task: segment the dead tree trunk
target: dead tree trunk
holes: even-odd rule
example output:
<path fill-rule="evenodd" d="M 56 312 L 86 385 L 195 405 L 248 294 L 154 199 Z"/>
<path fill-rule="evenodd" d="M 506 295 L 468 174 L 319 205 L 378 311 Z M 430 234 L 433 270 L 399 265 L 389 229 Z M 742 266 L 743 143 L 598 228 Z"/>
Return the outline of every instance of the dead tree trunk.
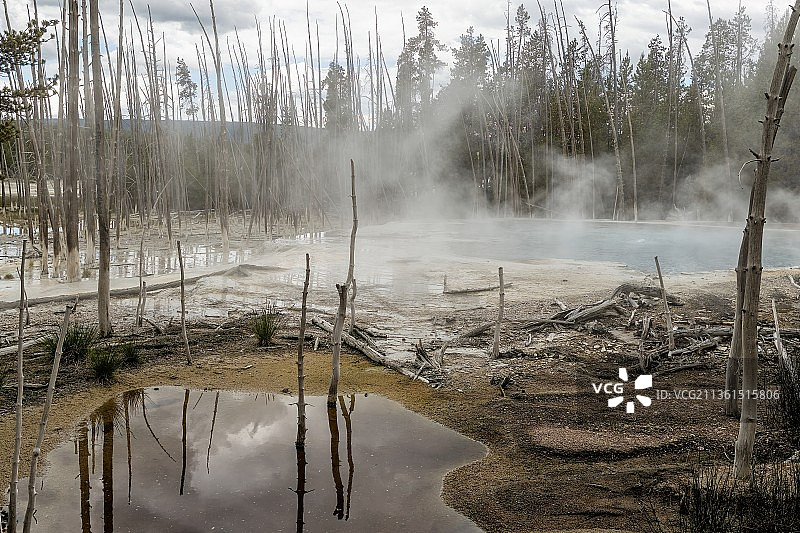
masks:
<path fill-rule="evenodd" d="M 41 419 L 36 444 L 32 453 L 29 478 L 28 493 L 28 500 L 23 527 L 23 533 L 29 533 L 35 507 L 36 492 L 35 487 L 38 460 L 41 454 L 41 449 L 45 435 L 46 426 L 52 402 L 63 349 L 64 340 L 68 329 L 70 316 L 75 307 L 68 304 L 65 308 L 64 316 L 61 329 L 58 340 L 45 402 Z M 97 0 L 90 0 L 96 3 Z"/>
<path fill-rule="evenodd" d="M 298 413 L 298 424 L 296 442 L 296 448 L 304 448 L 305 444 L 306 422 L 305 408 L 304 385 L 305 380 L 303 347 L 305 340 L 306 319 L 308 290 L 310 277 L 310 258 L 308 253 L 305 257 L 306 263 L 305 277 L 302 297 L 301 316 L 298 343 L 298 354 L 297 358 L 298 378 L 298 401 L 297 405 Z"/>
<path fill-rule="evenodd" d="M 664 284 L 659 261 L 656 255 L 654 259 L 656 266 L 664 305 L 666 325 L 667 325 L 668 339 L 668 347 L 670 351 L 675 351 L 675 345 L 673 327 L 672 319 L 668 301 L 667 294 Z"/>
<path fill-rule="evenodd" d="M 228 216 L 229 204 L 229 178 L 227 170 L 228 161 L 227 154 L 228 139 L 227 134 L 223 86 L 223 75 L 217 27 L 213 1 L 210 0 L 211 19 L 214 36 L 214 53 L 219 107 L 220 127 L 219 144 L 218 148 L 221 152 L 215 161 L 223 160 L 216 168 L 220 181 L 219 213 L 223 247 L 226 254 L 229 246 L 229 220 Z"/>
<path fill-rule="evenodd" d="M 327 402 L 328 407 L 335 406 L 338 392 L 338 385 L 340 373 L 340 357 L 342 332 L 346 318 L 347 298 L 348 290 L 353 281 L 355 242 L 358 225 L 357 206 L 355 183 L 355 169 L 353 160 L 351 160 L 351 192 L 353 219 L 353 223 L 351 232 L 348 276 L 344 284 L 336 286 L 339 294 L 339 302 L 332 340 L 333 344 L 332 357 L 332 373 Z"/>
<path fill-rule="evenodd" d="M 725 413 L 729 416 L 739 416 L 740 412 L 737 394 L 739 387 L 739 375 L 742 351 L 742 315 L 745 295 L 747 260 L 749 240 L 749 230 L 745 228 L 743 234 L 736 270 L 737 287 L 736 298 L 736 307 L 733 332 L 729 355 L 726 366 L 725 397 Z M 752 190 L 751 192 L 751 205 L 752 203 Z"/>
<path fill-rule="evenodd" d="M 180 273 L 181 308 L 181 325 L 182 333 L 187 360 L 187 365 L 192 365 L 192 358 L 189 346 L 185 318 L 186 313 L 185 304 L 185 276 L 184 265 L 180 241 L 177 241 L 177 247 L 179 263 Z"/>
<path fill-rule="evenodd" d="M 100 44 L 99 15 L 98 0 L 89 0 L 90 24 L 92 39 L 92 75 L 94 106 L 94 144 L 95 166 L 96 206 L 99 228 L 99 251 L 100 249 L 98 280 L 98 323 L 100 335 L 105 337 L 111 334 L 110 308 L 110 216 L 105 155 L 103 87 L 100 54 Z M 94 253 L 87 248 L 87 252 Z"/>
<path fill-rule="evenodd" d="M 8 515 L 8 532 L 16 533 L 16 515 L 17 489 L 22 433 L 22 406 L 24 391 L 23 352 L 23 340 L 25 297 L 24 279 L 25 273 L 25 257 L 27 240 L 23 240 L 20 273 L 20 290 L 17 358 L 17 384 L 16 415 L 16 426 L 14 454 L 12 460 L 12 467 L 10 487 Z"/>
<path fill-rule="evenodd" d="M 719 45 L 714 32 L 712 15 L 710 5 L 710 0 L 707 0 L 707 4 L 709 21 L 709 31 L 711 32 L 712 42 L 715 59 L 715 95 L 720 112 L 720 116 L 723 152 L 725 161 L 725 171 L 730 186 L 729 199 L 729 211 L 728 220 L 732 222 L 733 196 L 733 192 L 735 189 L 735 182 L 731 173 L 727 131 L 727 126 L 724 97 L 724 92 L 721 81 Z"/>
<path fill-rule="evenodd" d="M 349 334 L 352 335 L 356 326 L 355 305 L 355 299 L 357 295 L 357 283 L 354 277 L 352 280 L 352 290 L 350 293 L 349 303 L 350 309 L 350 317 Z"/>
<path fill-rule="evenodd" d="M 67 151 L 67 171 L 64 183 L 64 198 L 66 206 L 64 217 L 67 249 L 67 282 L 80 281 L 80 274 L 78 234 L 78 203 L 77 194 L 78 172 L 78 145 L 80 141 L 78 127 L 78 7 L 77 0 L 70 0 L 69 5 L 68 79 L 67 88 L 67 119 L 69 130 L 69 144 L 65 147 Z"/>
<path fill-rule="evenodd" d="M 499 303 L 498 316 L 494 331 L 494 337 L 493 350 L 492 354 L 495 359 L 499 356 L 499 352 L 500 330 L 503 317 L 505 292 L 503 273 L 503 267 L 498 267 L 499 283 Z"/>
<path fill-rule="evenodd" d="M 608 89 L 604 83 L 602 74 L 600 70 L 600 59 L 596 54 L 586 34 L 585 28 L 582 22 L 576 18 L 579 25 L 585 42 L 589 49 L 592 56 L 598 81 L 603 86 L 602 89 L 605 106 L 609 115 L 615 159 L 616 169 L 617 191 L 613 217 L 615 220 L 621 217 L 625 218 L 625 206 L 624 183 L 621 161 L 618 133 L 616 126 L 616 122 L 615 108 L 610 101 L 608 94 Z M 613 79 L 611 84 L 616 85 L 616 79 Z"/>
<path fill-rule="evenodd" d="M 745 393 L 742 399 L 742 408 L 738 438 L 736 442 L 734 467 L 736 478 L 749 479 L 752 473 L 752 460 L 757 418 L 757 394 L 752 394 L 758 387 L 758 317 L 762 269 L 762 250 L 768 177 L 772 159 L 772 152 L 787 96 L 797 71 L 790 61 L 793 46 L 792 42 L 800 14 L 800 0 L 795 0 L 783 39 L 779 46 L 779 53 L 769 91 L 766 95 L 767 101 L 766 112 L 763 119 L 762 140 L 752 192 L 750 211 L 747 219 L 748 241 L 747 266 L 744 281 L 744 298 L 742 318 L 742 362 L 743 366 L 742 389 Z"/>

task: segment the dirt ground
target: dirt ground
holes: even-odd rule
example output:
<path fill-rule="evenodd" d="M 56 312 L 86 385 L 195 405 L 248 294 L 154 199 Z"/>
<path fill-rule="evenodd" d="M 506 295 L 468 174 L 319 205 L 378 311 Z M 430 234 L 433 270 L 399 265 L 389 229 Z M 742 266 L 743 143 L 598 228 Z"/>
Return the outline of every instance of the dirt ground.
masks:
<path fill-rule="evenodd" d="M 490 358 L 491 330 L 448 351 L 442 381 L 438 389 L 413 381 L 351 352 L 343 358 L 341 392 L 374 392 L 399 402 L 409 408 L 487 445 L 488 457 L 449 473 L 444 481 L 443 500 L 490 532 L 545 531 L 642 531 L 642 508 L 654 508 L 664 521 L 675 520 L 682 482 L 695 464 L 731 462 L 738 421 L 724 416 L 720 398 L 654 399 L 648 408 L 638 403 L 633 414 L 607 407 L 605 394 L 596 394 L 591 384 L 618 380 L 618 367 L 627 367 L 632 377 L 640 375 L 636 327 L 626 327 L 628 316 L 613 317 L 579 329 L 551 327 L 528 334 L 525 321 L 554 314 L 554 292 L 535 300 L 518 293 L 508 304 L 499 360 Z M 148 328 L 135 338 L 144 351 L 142 365 L 122 371 L 110 387 L 93 383 L 82 366 L 66 365 L 62 370 L 48 428 L 45 452 L 67 439 L 76 424 L 113 395 L 129 389 L 170 384 L 206 388 L 268 391 L 296 395 L 296 342 L 289 337 L 296 332 L 297 316 L 293 312 L 280 340 L 284 348 L 275 350 L 258 349 L 244 319 L 202 320 L 191 325 L 189 333 L 195 365 L 184 364 L 181 341 L 174 323 L 160 336 Z M 732 324 L 734 283 L 730 274 L 670 280 L 670 288 L 685 304 L 673 309 L 678 327 Z M 664 361 L 653 370 L 653 390 L 719 390 L 722 386 L 729 339 L 724 337 L 715 347 L 680 361 Z M 765 326 L 771 325 L 770 298 L 776 298 L 783 328 L 799 328 L 797 290 L 787 281 L 786 271 L 765 272 L 762 294 L 762 316 Z M 329 381 L 330 355 L 326 333 L 311 327 L 308 333 L 320 339 L 319 351 L 313 351 L 314 340 L 306 340 L 306 393 L 324 394 Z M 787 459 L 800 445 L 784 436 L 773 423 L 769 407 L 763 402 L 756 451 L 759 460 Z M 496 311 L 485 306 L 464 306 L 439 312 L 428 319 L 455 333 L 490 318 Z M 15 389 L 7 386 L 0 390 L 0 457 L 11 458 L 13 446 Z M 26 472 L 45 392 L 33 389 L 26 392 L 22 472 Z M 561 296 L 568 307 L 591 302 L 615 287 L 595 284 L 592 291 L 582 295 L 573 288 Z M 31 351 L 26 367 L 25 382 L 46 383 L 50 367 Z M 761 374 L 765 389 L 772 386 L 771 374 L 775 355 L 767 338 Z M 59 304 L 31 308 L 32 320 L 56 322 Z M 14 382 L 14 355 L 0 358 L 0 373 L 8 384 Z M 0 487 L 8 484 L 10 463 L 0 461 Z M 83 302 L 78 320 L 91 319 L 94 302 Z M 663 320 L 657 307 L 642 312 L 651 314 L 663 333 Z M 797 354 L 797 342 L 788 340 L 790 352 Z"/>

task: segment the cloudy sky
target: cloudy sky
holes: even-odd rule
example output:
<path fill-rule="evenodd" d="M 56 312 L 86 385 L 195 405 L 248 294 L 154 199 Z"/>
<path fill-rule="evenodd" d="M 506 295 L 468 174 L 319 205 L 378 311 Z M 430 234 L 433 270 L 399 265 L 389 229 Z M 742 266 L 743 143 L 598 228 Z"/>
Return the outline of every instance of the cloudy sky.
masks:
<path fill-rule="evenodd" d="M 236 29 L 248 52 L 251 63 L 255 61 L 257 46 L 256 20 L 260 21 L 266 33 L 272 20 L 283 21 L 298 61 L 303 62 L 306 33 L 306 4 L 301 0 L 217 0 L 215 8 L 224 51 L 226 38 L 234 39 Z M 407 35 L 415 34 L 415 13 L 424 4 L 389 0 L 359 0 L 341 4 L 349 10 L 356 53 L 365 65 L 368 52 L 368 34 L 374 36 L 376 17 L 386 59 L 391 69 L 403 43 L 403 20 Z M 448 48 L 457 45 L 458 36 L 471 26 L 489 41 L 503 39 L 509 5 L 513 15 L 518 4 L 491 0 L 435 0 L 426 3 L 438 23 L 437 36 Z M 184 0 L 160 0 L 149 5 L 156 33 L 165 35 L 167 55 L 173 67 L 176 57 L 184 57 L 192 70 L 197 66 L 195 44 L 199 44 L 202 37 L 198 23 L 188 2 Z M 665 35 L 667 0 L 617 0 L 619 47 L 637 58 L 655 34 Z M 330 60 L 336 47 L 338 5 L 334 0 L 309 0 L 308 11 L 313 34 L 318 25 L 323 66 Z M 705 0 L 671 0 L 674 17 L 684 17 L 692 29 L 689 42 L 693 55 L 700 50 L 708 25 L 708 18 Z M 585 22 L 589 30 L 596 30 L 602 0 L 562 0 L 570 27 L 570 36 L 577 36 L 576 16 Z M 113 51 L 116 47 L 118 0 L 99 0 L 109 46 Z M 765 16 L 768 0 L 746 0 L 742 2 L 753 20 L 752 31 L 759 39 L 763 37 Z M 24 0 L 12 0 L 8 5 L 13 26 L 24 24 L 30 4 Z M 712 0 L 711 5 L 714 17 L 731 18 L 739 3 L 730 0 Z M 59 0 L 38 0 L 40 18 L 59 18 Z M 199 0 L 193 4 L 210 32 L 210 10 L 206 0 Z M 132 0 L 142 25 L 147 16 L 148 4 L 146 0 Z M 539 18 L 537 3 L 529 1 L 525 4 L 534 21 Z M 130 0 L 125 0 L 127 32 L 131 29 Z M 449 68 L 445 67 L 439 74 L 439 83 L 446 79 Z M 544 8 L 553 12 L 553 4 L 543 0 Z M 448 51 L 441 58 L 449 63 L 450 55 Z M 785 4 L 776 2 L 781 10 Z"/>

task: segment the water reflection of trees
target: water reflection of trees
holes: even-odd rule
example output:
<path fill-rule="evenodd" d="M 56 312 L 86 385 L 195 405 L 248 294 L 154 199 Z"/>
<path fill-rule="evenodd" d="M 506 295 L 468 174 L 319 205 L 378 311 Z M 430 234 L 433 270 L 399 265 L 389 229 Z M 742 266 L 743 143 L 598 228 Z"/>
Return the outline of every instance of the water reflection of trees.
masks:
<path fill-rule="evenodd" d="M 349 411 L 346 406 L 343 396 L 338 397 L 345 423 L 346 431 L 347 457 L 348 465 L 348 479 L 346 505 L 345 520 L 349 520 L 352 486 L 354 471 L 354 464 L 352 450 L 352 426 L 351 417 L 352 413 L 355 408 L 355 395 L 350 395 L 350 402 Z"/>
<path fill-rule="evenodd" d="M 354 465 L 352 451 L 352 427 L 351 414 L 355 407 L 355 396 L 350 394 L 350 408 L 348 409 L 343 396 L 338 396 L 339 404 L 345 424 L 348 467 L 347 501 L 345 513 L 345 505 L 344 488 L 341 475 L 341 463 L 339 453 L 340 433 L 338 425 L 338 418 L 337 405 L 328 406 L 328 423 L 330 432 L 331 448 L 331 467 L 336 493 L 336 506 L 333 514 L 339 519 L 349 519 L 350 502 L 352 490 L 352 484 L 354 472 Z"/>
<path fill-rule="evenodd" d="M 144 410 L 144 391 L 141 389 L 125 392 L 121 398 L 111 399 L 90 415 L 88 420 L 81 423 L 78 429 L 77 448 L 80 484 L 80 508 L 82 533 L 91 533 L 91 489 L 89 460 L 91 456 L 91 473 L 95 473 L 95 458 L 96 436 L 98 432 L 102 432 L 102 445 L 101 449 L 102 463 L 103 527 L 104 532 L 113 532 L 113 507 L 114 503 L 113 478 L 114 439 L 116 427 L 124 425 L 126 439 L 128 474 L 128 501 L 130 505 L 132 481 L 132 459 L 130 418 L 141 408 Z M 89 428 L 91 428 L 91 453 L 89 442 Z"/>
<path fill-rule="evenodd" d="M 79 426 L 78 437 L 78 456 L 80 484 L 80 504 L 82 533 L 91 533 L 89 499 L 90 491 L 89 468 L 89 453 L 88 430 L 88 425 L 85 421 Z"/>
<path fill-rule="evenodd" d="M 101 483 L 103 499 L 103 532 L 111 532 L 114 528 L 113 466 L 115 431 L 125 438 L 127 465 L 127 501 L 130 506 L 132 500 L 133 456 L 132 443 L 137 439 L 131 422 L 140 413 L 150 435 L 157 445 L 170 460 L 177 463 L 176 458 L 171 455 L 159 438 L 157 429 L 151 425 L 147 412 L 148 397 L 144 388 L 125 392 L 122 396 L 105 403 L 78 427 L 75 444 L 80 482 L 80 513 L 82 533 L 91 533 L 91 503 L 92 477 L 95 472 L 95 456 L 101 463 Z M 327 409 L 330 438 L 331 469 L 336 495 L 334 514 L 338 520 L 349 520 L 354 473 L 352 414 L 355 408 L 356 396 L 338 396 L 338 402 Z M 297 497 L 296 530 L 300 533 L 304 530 L 305 495 L 312 491 L 307 489 L 307 452 L 304 444 L 296 446 L 297 483 L 294 491 Z M 186 487 L 188 436 L 188 409 L 191 391 L 185 388 L 182 406 L 181 437 L 182 455 L 179 494 L 184 495 Z M 207 447 L 206 467 L 210 475 L 210 458 L 216 421 L 218 416 L 220 392 L 216 390 Z M 346 485 L 341 472 L 343 459 L 340 455 L 341 440 L 345 440 L 348 471 Z M 341 435 L 339 410 L 344 422 L 345 436 Z M 193 405 L 198 407 L 201 397 Z M 96 445 L 101 448 L 95 454 Z M 267 403 L 271 397 L 266 396 Z"/>

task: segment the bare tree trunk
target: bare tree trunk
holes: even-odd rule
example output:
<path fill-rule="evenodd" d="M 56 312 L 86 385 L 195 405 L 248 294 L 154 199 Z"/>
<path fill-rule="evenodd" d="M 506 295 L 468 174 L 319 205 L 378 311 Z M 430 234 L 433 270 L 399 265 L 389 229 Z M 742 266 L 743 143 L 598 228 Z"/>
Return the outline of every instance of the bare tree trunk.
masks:
<path fill-rule="evenodd" d="M 673 327 L 671 313 L 668 302 L 667 293 L 665 288 L 658 258 L 656 255 L 654 259 L 657 269 L 663 302 L 664 303 L 665 317 L 668 335 L 668 347 L 670 351 L 675 351 L 675 345 Z"/>
<path fill-rule="evenodd" d="M 67 171 L 64 183 L 65 217 L 64 215 L 67 250 L 67 273 L 66 278 L 68 282 L 80 281 L 80 271 L 78 235 L 78 201 L 77 196 L 78 174 L 78 145 L 80 141 L 78 131 L 78 7 L 77 0 L 69 0 L 69 31 L 68 54 L 67 119 L 69 131 L 69 141 L 66 147 L 67 155 Z"/>
<path fill-rule="evenodd" d="M 305 444 L 306 423 L 304 382 L 305 380 L 303 347 L 305 339 L 307 301 L 308 291 L 310 276 L 310 258 L 308 253 L 305 257 L 306 263 L 305 278 L 302 296 L 302 301 L 300 327 L 299 331 L 297 365 L 298 369 L 298 401 L 297 405 L 298 413 L 298 424 L 296 442 L 296 448 L 304 448 Z M 302 515 L 299 522 L 302 523 Z"/>
<path fill-rule="evenodd" d="M 92 41 L 92 76 L 94 107 L 94 145 L 95 167 L 96 205 L 99 227 L 99 246 L 100 252 L 98 278 L 98 320 L 99 332 L 101 336 L 111 335 L 110 306 L 110 216 L 105 155 L 104 122 L 104 105 L 100 50 L 100 40 L 98 0 L 89 0 L 90 22 Z"/>
<path fill-rule="evenodd" d="M 630 109 L 628 105 L 628 93 L 626 88 L 624 104 L 626 108 L 626 115 L 629 132 L 629 138 L 631 150 L 632 171 L 633 187 L 633 209 L 634 221 L 638 221 L 638 184 L 637 186 L 638 179 L 636 165 L 636 155 L 634 137 L 632 125 Z"/>
<path fill-rule="evenodd" d="M 24 390 L 23 357 L 23 341 L 25 298 L 24 278 L 25 274 L 25 257 L 27 240 L 23 240 L 20 270 L 20 290 L 18 336 L 17 367 L 16 428 L 14 454 L 12 460 L 12 467 L 9 498 L 8 525 L 9 533 L 16 533 L 17 510 L 16 506 L 17 500 L 17 489 L 22 433 L 22 409 Z"/>
<path fill-rule="evenodd" d="M 95 109 L 93 94 L 94 89 L 89 76 L 90 67 L 89 52 L 89 19 L 87 15 L 87 0 L 82 0 L 81 4 L 82 18 L 82 46 L 81 53 L 83 61 L 83 83 L 84 105 L 82 147 L 84 151 L 81 163 L 81 186 L 83 194 L 82 201 L 84 216 L 84 226 L 86 242 L 85 263 L 89 265 L 95 265 L 95 240 L 96 234 L 95 211 L 95 179 L 90 169 L 89 158 L 89 138 L 88 134 L 97 114 L 102 117 L 103 111 L 102 107 Z"/>
<path fill-rule="evenodd" d="M 711 33 L 715 59 L 715 95 L 719 106 L 720 114 L 723 153 L 724 155 L 726 176 L 730 185 L 729 194 L 729 203 L 728 220 L 732 222 L 733 214 L 733 203 L 736 184 L 731 173 L 729 148 L 728 143 L 727 126 L 724 97 L 724 91 L 721 80 L 719 45 L 715 34 L 713 30 L 713 20 L 710 5 L 710 0 L 706 0 L 707 4 L 709 21 L 709 29 Z"/>
<path fill-rule="evenodd" d="M 735 315 L 733 333 L 726 368 L 725 391 L 725 415 L 739 417 L 740 413 L 737 394 L 740 389 L 739 376 L 742 352 L 742 320 L 746 281 L 747 260 L 749 241 L 749 232 L 746 226 L 744 230 L 736 270 L 735 268 L 737 284 Z M 752 204 L 752 190 L 751 192 L 751 206 Z"/>
<path fill-rule="evenodd" d="M 357 285 L 356 280 L 354 277 L 352 280 L 352 290 L 350 293 L 349 303 L 350 307 L 350 315 L 351 319 L 349 327 L 349 332 L 352 336 L 353 331 L 356 326 L 355 303 L 355 299 L 357 295 Z"/>
<path fill-rule="evenodd" d="M 189 346 L 185 318 L 186 313 L 185 304 L 185 281 L 184 264 L 180 241 L 177 241 L 177 245 L 180 273 L 181 306 L 181 325 L 182 333 L 187 360 L 187 365 L 192 365 L 192 358 Z"/>
<path fill-rule="evenodd" d="M 493 350 L 492 354 L 495 359 L 499 356 L 499 352 L 500 330 L 503 317 L 505 293 L 503 271 L 503 267 L 498 267 L 499 283 L 499 303 L 498 316 L 494 331 L 494 337 Z"/>
<path fill-rule="evenodd" d="M 787 96 L 797 71 L 796 67 L 790 65 L 793 38 L 800 14 L 800 0 L 795 0 L 783 39 L 779 47 L 779 53 L 767 99 L 767 104 L 763 122 L 762 141 L 752 192 L 752 200 L 747 221 L 748 237 L 747 267 L 745 276 L 744 298 L 742 324 L 742 388 L 744 392 L 738 437 L 735 446 L 734 472 L 738 479 L 749 479 L 752 474 L 752 459 L 757 419 L 758 353 L 758 337 L 757 332 L 762 270 L 762 249 L 765 220 L 764 216 L 769 172 L 772 161 L 772 152 Z"/>
<path fill-rule="evenodd" d="M 41 454 L 41 449 L 45 435 L 47 422 L 52 402 L 61 358 L 63 351 L 63 346 L 69 323 L 70 317 L 74 307 L 68 304 L 65 308 L 64 316 L 61 329 L 58 340 L 45 402 L 41 419 L 36 444 L 33 450 L 32 455 L 30 469 L 28 491 L 28 500 L 23 527 L 23 533 L 29 533 L 35 508 L 36 491 L 35 489 L 37 468 L 38 460 Z"/>
<path fill-rule="evenodd" d="M 116 238 L 116 245 L 119 249 L 121 218 L 124 195 L 126 187 L 123 178 L 124 161 L 122 155 L 122 150 L 120 141 L 121 121 L 122 117 L 121 108 L 121 89 L 123 52 L 122 47 L 124 40 L 124 1 L 119 0 L 119 25 L 118 46 L 116 56 L 116 75 L 114 79 L 115 85 L 113 104 L 113 118 L 112 145 L 113 163 L 111 167 L 116 173 L 115 187 L 116 197 L 116 224 L 115 228 Z"/>
<path fill-rule="evenodd" d="M 624 193 L 624 183 L 619 145 L 618 132 L 616 126 L 615 112 L 608 96 L 608 91 L 606 87 L 603 87 L 603 93 L 605 105 L 610 119 L 613 146 L 614 150 L 616 167 L 617 187 L 617 198 L 615 202 L 614 214 L 614 218 L 624 217 L 625 210 Z M 599 58 L 595 53 L 593 48 L 586 34 L 584 25 L 580 20 L 576 18 L 578 22 L 586 44 L 589 48 L 595 67 L 595 71 L 599 81 L 602 85 L 603 79 L 599 65 Z M 616 86 L 616 78 L 611 82 Z"/>
<path fill-rule="evenodd" d="M 340 373 L 340 363 L 341 337 L 346 317 L 347 299 L 348 290 L 353 281 L 354 260 L 356 232 L 358 227 L 357 202 L 355 184 L 355 169 L 354 162 L 351 158 L 351 192 L 353 219 L 350 242 L 350 250 L 348 276 L 344 284 L 336 286 L 339 294 L 339 303 L 332 339 L 333 344 L 332 357 L 332 374 L 327 401 L 328 407 L 335 406 L 338 392 L 338 385 Z"/>
<path fill-rule="evenodd" d="M 226 254 L 229 246 L 229 239 L 228 235 L 229 229 L 228 220 L 229 184 L 227 168 L 228 163 L 227 156 L 225 158 L 227 142 L 226 115 L 225 111 L 221 59 L 218 36 L 216 21 L 214 10 L 213 1 L 210 0 L 210 5 L 213 31 L 214 35 L 214 51 L 220 119 L 220 139 L 219 149 L 221 153 L 223 167 L 220 186 L 220 198 L 219 202 L 220 224 L 223 244 L 223 248 Z M 219 173 L 220 167 L 218 164 L 216 171 Z"/>

